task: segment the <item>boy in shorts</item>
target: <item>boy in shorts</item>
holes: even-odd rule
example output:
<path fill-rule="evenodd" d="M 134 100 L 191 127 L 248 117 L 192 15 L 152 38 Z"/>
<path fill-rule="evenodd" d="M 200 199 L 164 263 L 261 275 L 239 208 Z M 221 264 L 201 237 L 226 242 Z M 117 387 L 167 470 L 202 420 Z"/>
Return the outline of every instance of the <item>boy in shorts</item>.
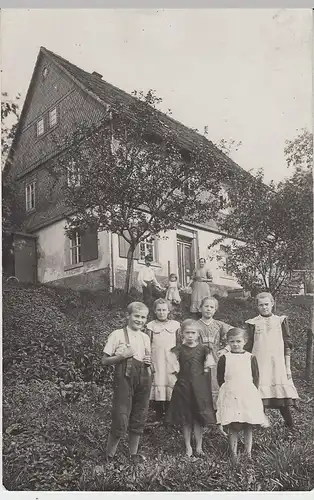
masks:
<path fill-rule="evenodd" d="M 128 321 L 126 328 L 113 331 L 110 335 L 104 348 L 104 354 L 102 360 L 102 365 L 115 365 L 114 388 L 112 407 L 112 419 L 111 428 L 108 438 L 106 456 L 107 461 L 113 459 L 121 437 L 128 429 L 129 437 L 129 448 L 132 461 L 137 462 L 143 458 L 138 452 L 140 437 L 143 433 L 144 427 L 147 417 L 151 387 L 151 349 L 149 336 L 141 331 L 147 321 L 148 309 L 144 303 L 134 302 L 127 307 Z"/>

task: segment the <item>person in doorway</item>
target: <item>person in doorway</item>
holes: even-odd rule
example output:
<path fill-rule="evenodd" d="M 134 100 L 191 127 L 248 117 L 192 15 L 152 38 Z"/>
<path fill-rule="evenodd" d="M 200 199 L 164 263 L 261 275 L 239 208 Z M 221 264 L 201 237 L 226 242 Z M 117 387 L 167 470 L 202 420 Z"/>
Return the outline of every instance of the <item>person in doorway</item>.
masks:
<path fill-rule="evenodd" d="M 190 312 L 194 314 L 199 314 L 201 302 L 204 297 L 210 297 L 211 295 L 209 284 L 212 282 L 212 275 L 206 267 L 206 263 L 205 258 L 199 258 L 199 266 L 195 270 L 193 274 L 192 278 L 188 286 L 192 288 Z"/>
<path fill-rule="evenodd" d="M 141 268 L 138 274 L 138 283 L 142 288 L 143 297 L 143 301 L 150 310 L 152 305 L 153 299 L 160 297 L 162 288 L 156 279 L 154 271 L 151 267 L 151 263 L 153 259 L 151 255 L 145 255 L 145 267 Z"/>

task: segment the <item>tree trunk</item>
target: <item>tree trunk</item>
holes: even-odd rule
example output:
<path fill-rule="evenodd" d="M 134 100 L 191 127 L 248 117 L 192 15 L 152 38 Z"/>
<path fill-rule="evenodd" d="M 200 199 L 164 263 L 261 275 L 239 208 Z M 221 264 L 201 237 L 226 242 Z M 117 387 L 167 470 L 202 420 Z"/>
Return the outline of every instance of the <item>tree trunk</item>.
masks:
<path fill-rule="evenodd" d="M 125 284 L 124 291 L 125 295 L 129 294 L 131 282 L 131 280 L 133 272 L 133 257 L 135 249 L 135 247 L 131 245 L 130 246 L 127 255 L 127 267 Z"/>

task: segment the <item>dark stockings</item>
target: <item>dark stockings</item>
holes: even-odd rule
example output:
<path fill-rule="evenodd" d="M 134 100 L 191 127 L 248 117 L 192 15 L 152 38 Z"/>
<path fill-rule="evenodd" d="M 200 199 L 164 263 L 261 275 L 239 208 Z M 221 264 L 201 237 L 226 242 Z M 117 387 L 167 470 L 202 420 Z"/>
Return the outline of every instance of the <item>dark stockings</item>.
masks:
<path fill-rule="evenodd" d="M 280 407 L 279 410 L 284 420 L 287 427 L 293 427 L 293 421 L 291 411 L 289 406 L 285 406 L 287 407 Z"/>
<path fill-rule="evenodd" d="M 155 412 L 157 421 L 158 420 L 161 420 L 165 415 L 168 409 L 169 405 L 169 401 L 153 401 L 153 402 L 152 406 Z"/>

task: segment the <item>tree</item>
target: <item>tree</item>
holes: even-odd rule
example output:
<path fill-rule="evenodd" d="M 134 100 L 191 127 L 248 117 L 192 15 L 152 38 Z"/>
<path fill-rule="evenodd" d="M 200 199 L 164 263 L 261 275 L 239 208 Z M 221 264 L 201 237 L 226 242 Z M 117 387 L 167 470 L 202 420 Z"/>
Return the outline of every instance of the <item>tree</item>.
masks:
<path fill-rule="evenodd" d="M 19 107 L 17 102 L 20 98 L 20 93 L 15 97 L 15 101 L 8 99 L 8 95 L 6 92 L 2 92 L 1 97 L 1 154 L 2 168 L 6 161 L 8 153 L 12 144 L 13 139 L 15 135 L 16 130 L 19 117 Z"/>
<path fill-rule="evenodd" d="M 221 230 L 239 239 L 227 244 L 228 254 L 228 268 L 235 276 L 243 287 L 255 293 L 263 289 L 269 290 L 274 296 L 278 295 L 289 282 L 292 270 L 303 268 L 312 260 L 312 232 L 313 224 L 312 201 L 312 173 L 310 168 L 312 152 L 312 135 L 304 130 L 296 139 L 287 142 L 285 152 L 288 165 L 294 168 L 293 175 L 276 185 L 272 181 L 268 187 L 263 182 L 263 172 L 259 171 L 255 177 L 247 178 L 245 184 L 234 182 L 229 194 L 230 198 L 230 212 L 221 223 Z M 217 244 L 226 238 L 219 238 L 213 244 Z"/>
<path fill-rule="evenodd" d="M 2 174 L 2 230 L 4 231 L 13 227 L 13 214 L 16 203 L 16 199 L 15 184 L 9 168 L 8 159 L 9 152 L 15 135 L 19 117 L 19 107 L 17 102 L 20 98 L 20 93 L 16 96 L 15 101 L 10 100 L 7 93 L 3 91 L 1 102 L 1 152 Z"/>
<path fill-rule="evenodd" d="M 93 226 L 99 230 L 111 231 L 123 237 L 129 246 L 127 257 L 128 262 L 125 291 L 129 291 L 134 251 L 141 241 L 163 237 L 166 231 L 174 229 L 185 220 L 204 222 L 215 217 L 219 210 L 219 199 L 218 195 L 221 183 L 229 175 L 228 170 L 213 160 L 210 144 L 206 139 L 194 134 L 187 148 L 176 129 L 176 122 L 168 119 L 156 108 L 162 101 L 150 90 L 145 96 L 142 92 L 134 92 L 127 105 L 116 102 L 111 106 L 105 119 L 97 125 L 80 127 L 72 136 L 68 136 L 59 145 L 60 155 L 53 171 L 69 179 L 64 184 L 64 190 L 68 206 L 71 212 L 67 219 L 67 233 L 78 229 L 83 232 L 87 227 Z"/>

